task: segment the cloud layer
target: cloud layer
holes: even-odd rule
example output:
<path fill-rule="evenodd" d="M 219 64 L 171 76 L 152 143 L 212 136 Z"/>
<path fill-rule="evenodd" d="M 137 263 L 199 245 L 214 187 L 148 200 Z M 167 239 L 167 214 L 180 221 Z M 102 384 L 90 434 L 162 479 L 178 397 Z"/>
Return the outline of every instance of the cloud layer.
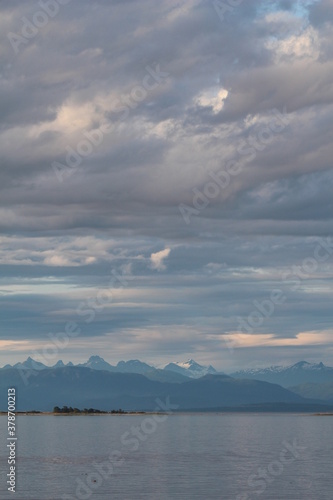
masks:
<path fill-rule="evenodd" d="M 333 51 L 332 7 L 330 0 L 312 1 L 241 2 L 222 15 L 210 0 L 122 1 L 17 2 L 12 0 L 1 2 L 1 73 L 0 146 L 2 150 L 0 176 L 0 291 L 3 318 L 1 336 L 4 356 L 16 361 L 49 341 L 48 333 L 60 331 L 69 320 L 80 323 L 83 331 L 58 357 L 81 361 L 93 352 L 107 353 L 110 361 L 137 356 L 150 362 L 193 357 L 221 368 L 304 359 L 333 362 L 330 335 L 332 324 L 331 305 L 333 256 L 308 267 L 319 242 L 332 234 L 332 165 Z M 240 318 L 244 321 L 278 288 L 286 298 L 249 333 L 240 329 Z M 301 281 L 297 288 L 283 277 L 287 272 Z M 96 313 L 92 322 L 81 312 L 90 308 Z M 80 305 L 85 301 L 91 300 L 96 307 Z"/>

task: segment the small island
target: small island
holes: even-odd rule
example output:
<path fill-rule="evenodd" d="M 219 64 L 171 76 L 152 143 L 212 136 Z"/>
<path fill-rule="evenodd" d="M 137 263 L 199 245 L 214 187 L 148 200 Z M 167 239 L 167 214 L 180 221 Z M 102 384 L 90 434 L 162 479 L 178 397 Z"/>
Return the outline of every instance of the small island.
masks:
<path fill-rule="evenodd" d="M 61 408 L 57 406 L 56 405 L 53 409 L 52 413 L 58 415 L 56 414 L 60 414 L 71 415 L 69 414 L 77 415 L 84 414 L 82 415 L 101 414 L 118 414 L 139 413 L 145 413 L 143 412 L 128 412 L 121 409 L 108 411 L 98 410 L 100 409 L 88 408 L 90 409 L 85 408 L 81 410 L 75 407 L 75 408 L 64 406 Z"/>

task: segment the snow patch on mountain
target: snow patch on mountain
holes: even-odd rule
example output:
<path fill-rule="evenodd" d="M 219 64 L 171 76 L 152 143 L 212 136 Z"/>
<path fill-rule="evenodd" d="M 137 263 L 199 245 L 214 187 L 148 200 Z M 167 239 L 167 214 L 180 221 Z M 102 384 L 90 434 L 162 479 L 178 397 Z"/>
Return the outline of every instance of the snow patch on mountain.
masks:
<path fill-rule="evenodd" d="M 184 375 L 191 378 L 199 378 L 204 376 L 208 374 L 217 374 L 217 372 L 211 365 L 207 366 L 200 365 L 195 361 L 192 358 L 184 362 L 180 361 L 168 363 L 168 364 L 164 366 L 164 370 L 173 371 Z"/>
<path fill-rule="evenodd" d="M 261 375 L 268 374 L 281 373 L 285 372 L 289 370 L 295 371 L 300 370 L 325 371 L 329 371 L 333 370 L 333 368 L 324 365 L 322 362 L 318 363 L 310 363 L 305 361 L 301 361 L 295 364 L 283 366 L 284 365 L 277 365 L 264 368 L 252 368 L 241 370 L 236 373 L 240 374 L 241 373 L 249 375 Z"/>

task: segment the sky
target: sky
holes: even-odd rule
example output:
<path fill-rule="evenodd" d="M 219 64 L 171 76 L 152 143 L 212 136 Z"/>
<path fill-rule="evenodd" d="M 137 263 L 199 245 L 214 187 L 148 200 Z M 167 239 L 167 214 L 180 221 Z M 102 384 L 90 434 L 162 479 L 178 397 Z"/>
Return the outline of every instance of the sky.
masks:
<path fill-rule="evenodd" d="M 30 356 L 52 366 L 58 360 L 80 362 L 97 353 L 111 363 L 135 358 L 158 366 L 191 358 L 227 372 L 240 368 L 292 363 L 305 360 L 333 365 L 332 306 L 333 273 L 332 204 L 333 14 L 332 1 L 186 0 L 70 0 L 30 1 L 2 0 L 0 7 L 1 44 L 0 171 L 0 365 L 19 362 Z"/>

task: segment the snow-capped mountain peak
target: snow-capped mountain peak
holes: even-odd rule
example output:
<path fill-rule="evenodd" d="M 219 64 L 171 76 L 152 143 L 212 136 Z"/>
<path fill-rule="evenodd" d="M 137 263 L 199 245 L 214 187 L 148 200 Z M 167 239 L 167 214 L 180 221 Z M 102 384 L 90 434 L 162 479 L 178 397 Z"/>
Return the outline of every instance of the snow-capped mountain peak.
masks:
<path fill-rule="evenodd" d="M 265 368 L 251 369 L 247 369 L 229 374 L 233 377 L 238 378 L 250 378 L 278 384 L 284 387 L 289 387 L 305 383 L 318 383 L 327 382 L 333 379 L 333 368 L 324 365 L 322 362 L 318 363 L 310 363 L 305 361 L 301 361 L 295 364 L 287 366 L 273 366 Z"/>
<path fill-rule="evenodd" d="M 194 369 L 198 367 L 201 368 L 201 365 L 200 365 L 192 359 L 190 359 L 184 362 L 174 362 L 179 366 L 188 369 Z"/>
<path fill-rule="evenodd" d="M 199 378 L 205 375 L 210 374 L 216 374 L 217 372 L 211 365 L 207 366 L 201 365 L 194 360 L 190 359 L 184 362 L 178 362 L 180 361 L 168 363 L 163 369 L 166 370 L 173 371 L 192 378 Z"/>

